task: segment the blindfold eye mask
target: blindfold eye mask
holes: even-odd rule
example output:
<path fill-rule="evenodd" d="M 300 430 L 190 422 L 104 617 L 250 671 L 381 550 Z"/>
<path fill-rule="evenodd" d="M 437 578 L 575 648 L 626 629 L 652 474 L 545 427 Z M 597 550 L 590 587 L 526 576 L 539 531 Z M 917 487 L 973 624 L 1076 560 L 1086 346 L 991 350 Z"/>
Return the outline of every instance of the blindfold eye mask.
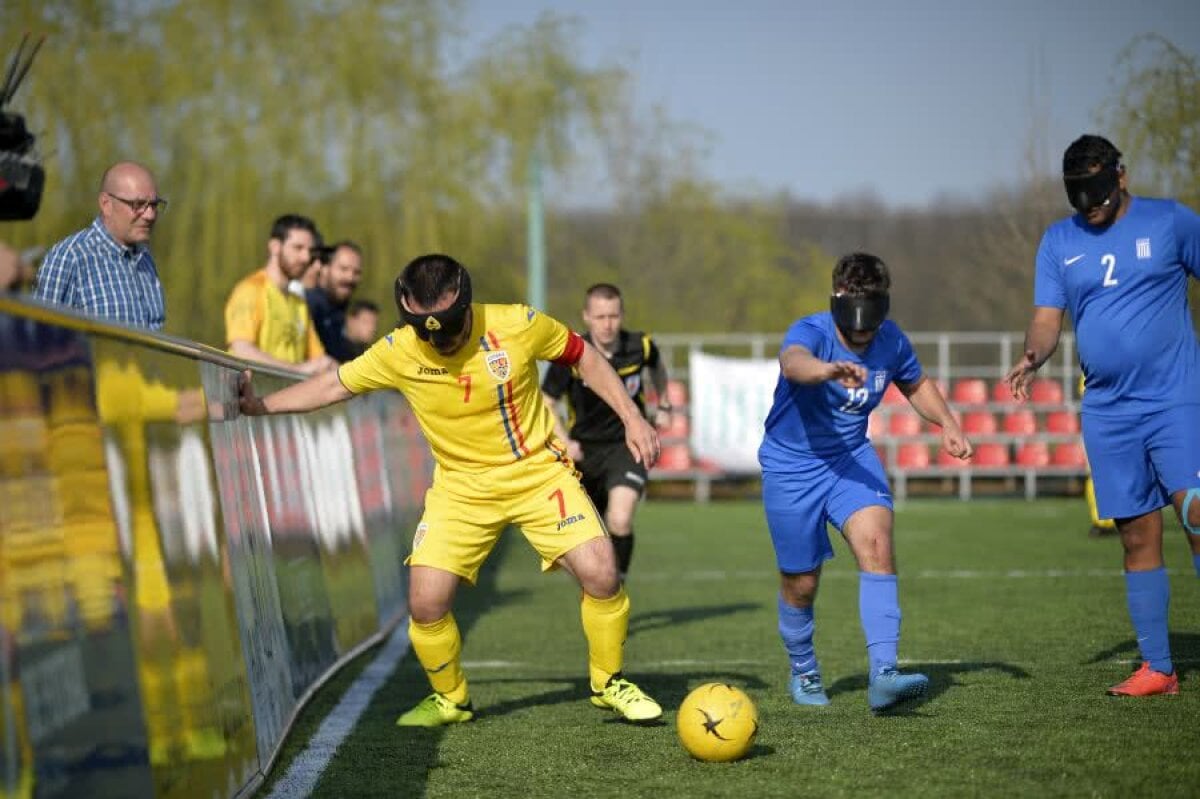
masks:
<path fill-rule="evenodd" d="M 1088 175 L 1064 177 L 1064 184 L 1069 202 L 1079 213 L 1086 213 L 1093 208 L 1103 205 L 1110 199 L 1119 186 L 1119 173 L 1118 164 L 1107 164 L 1096 172 Z"/>
<path fill-rule="evenodd" d="M 831 311 L 835 324 L 844 332 L 871 332 L 877 330 L 886 318 L 890 307 L 890 296 L 885 293 L 873 293 L 855 296 L 844 293 L 834 293 L 830 299 Z"/>
<path fill-rule="evenodd" d="M 465 326 L 472 299 L 472 291 L 469 274 L 462 272 L 460 279 L 457 297 L 453 305 L 446 309 L 431 313 L 414 313 L 402 304 L 400 310 L 404 322 L 413 327 L 415 333 L 422 341 L 447 342 L 459 336 Z M 401 287 L 406 304 L 411 304 L 412 296 L 407 287 Z"/>

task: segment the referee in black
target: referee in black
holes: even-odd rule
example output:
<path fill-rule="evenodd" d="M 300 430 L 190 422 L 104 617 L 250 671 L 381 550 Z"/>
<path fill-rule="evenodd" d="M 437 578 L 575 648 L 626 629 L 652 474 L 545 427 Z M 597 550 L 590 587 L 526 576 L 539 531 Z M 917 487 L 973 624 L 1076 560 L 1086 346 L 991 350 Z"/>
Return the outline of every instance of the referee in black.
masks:
<path fill-rule="evenodd" d="M 605 523 L 612 540 L 622 582 L 629 568 L 634 544 L 633 518 L 648 479 L 645 465 L 636 462 L 625 443 L 624 428 L 619 418 L 605 402 L 589 389 L 572 368 L 551 364 L 543 380 L 542 391 L 554 414 L 556 433 L 567 443 L 568 453 L 581 473 L 584 486 Z M 668 373 L 656 346 L 648 334 L 623 330 L 623 303 L 619 289 L 612 284 L 598 283 L 587 289 L 582 316 L 587 330 L 583 337 L 608 359 L 642 413 L 646 414 L 643 372 L 648 370 L 658 399 L 654 421 L 660 429 L 670 424 L 671 407 L 666 398 Z M 565 400 L 566 422 L 558 408 L 559 400 Z"/>

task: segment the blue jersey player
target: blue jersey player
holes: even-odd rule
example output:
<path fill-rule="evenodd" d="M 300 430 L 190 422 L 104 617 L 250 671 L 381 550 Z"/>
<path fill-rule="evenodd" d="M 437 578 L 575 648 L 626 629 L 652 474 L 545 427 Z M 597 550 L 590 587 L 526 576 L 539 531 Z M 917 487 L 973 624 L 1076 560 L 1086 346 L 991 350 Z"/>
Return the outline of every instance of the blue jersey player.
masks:
<path fill-rule="evenodd" d="M 842 257 L 834 267 L 831 312 L 815 314 L 794 322 L 784 338 L 779 359 L 781 370 L 758 455 L 763 472 L 763 502 L 781 579 L 778 607 L 780 633 L 791 663 L 790 693 L 800 705 L 828 705 L 813 645 L 814 605 L 822 564 L 833 555 L 826 523 L 838 527 L 856 558 L 860 572 L 859 607 L 869 661 L 868 704 L 875 713 L 923 695 L 929 682 L 924 675 L 897 672 L 897 653 L 901 618 L 892 545 L 893 505 L 884 469 L 866 434 L 868 415 L 880 402 L 889 384 L 895 382 L 921 416 L 942 426 L 943 446 L 956 457 L 967 458 L 973 452 L 935 383 L 926 379 L 907 336 L 888 318 L 890 278 L 883 260 L 871 254 L 853 253 Z"/>
<path fill-rule="evenodd" d="M 1187 294 L 1189 277 L 1200 277 L 1200 216 L 1175 201 L 1130 196 L 1120 152 L 1102 136 L 1084 135 L 1072 143 L 1063 154 L 1063 177 L 1070 204 L 1079 212 L 1048 227 L 1037 253 L 1033 317 L 1026 336 L 1024 357 L 1007 376 L 1015 396 L 1025 400 L 1034 371 L 1056 350 L 1065 309 L 1071 313 L 1086 387 L 1081 411 L 1084 442 L 1092 472 L 1101 517 L 1115 518 L 1123 541 L 1128 606 L 1143 662 L 1130 678 L 1108 689 L 1110 695 L 1141 696 L 1178 693 L 1178 682 L 1169 651 L 1167 621 L 1169 586 L 1162 556 L 1162 507 L 1173 504 L 1187 532 L 1197 571 L 1200 575 L 1200 348 L 1190 319 Z"/>

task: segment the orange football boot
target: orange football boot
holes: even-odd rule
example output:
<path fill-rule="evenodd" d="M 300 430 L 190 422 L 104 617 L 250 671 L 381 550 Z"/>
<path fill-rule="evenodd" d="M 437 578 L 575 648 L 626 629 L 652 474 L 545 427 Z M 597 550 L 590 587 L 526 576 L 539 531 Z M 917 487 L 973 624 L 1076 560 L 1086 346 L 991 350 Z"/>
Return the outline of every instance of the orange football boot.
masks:
<path fill-rule="evenodd" d="M 1179 691 L 1178 682 L 1178 677 L 1176 673 L 1168 674 L 1153 670 L 1148 662 L 1143 662 L 1140 668 L 1124 681 L 1109 688 L 1106 692 L 1112 696 L 1134 696 L 1177 695 Z"/>

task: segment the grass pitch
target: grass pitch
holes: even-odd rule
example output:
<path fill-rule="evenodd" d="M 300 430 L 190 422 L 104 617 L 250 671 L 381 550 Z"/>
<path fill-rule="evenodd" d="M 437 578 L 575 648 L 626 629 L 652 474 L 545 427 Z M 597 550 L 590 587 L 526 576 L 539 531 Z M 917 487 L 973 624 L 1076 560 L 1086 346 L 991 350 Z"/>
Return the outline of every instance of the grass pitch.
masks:
<path fill-rule="evenodd" d="M 864 644 L 858 618 L 856 568 L 843 541 L 835 540 L 836 558 L 827 565 L 817 605 L 816 647 L 833 704 L 826 708 L 796 708 L 786 693 L 788 666 L 776 630 L 774 561 L 760 508 L 754 503 L 685 504 L 651 501 L 638 514 L 636 554 L 628 585 L 633 604 L 625 672 L 665 706 L 664 723 L 646 728 L 626 724 L 587 703 L 586 658 L 575 586 L 562 574 L 539 575 L 536 556 L 517 534 L 507 533 L 476 588 L 461 591 L 456 615 L 465 634 L 464 660 L 479 721 L 442 730 L 397 729 L 393 719 L 430 690 L 411 653 L 379 693 L 318 783 L 316 796 L 535 797 L 726 797 L 891 795 L 912 796 L 1195 796 L 1200 782 L 1200 588 L 1183 535 L 1171 520 L 1166 553 L 1172 588 L 1172 648 L 1182 680 L 1180 696 L 1135 700 L 1110 699 L 1103 690 L 1129 673 L 1137 652 L 1125 606 L 1119 542 L 1087 539 L 1086 509 L 1081 501 L 911 501 L 896 514 L 902 609 L 901 668 L 924 671 L 932 678 L 929 700 L 903 714 L 875 718 L 867 712 Z M 675 738 L 675 710 L 690 688 L 713 679 L 737 684 L 755 700 L 763 722 L 749 757 L 733 764 L 705 764 L 690 759 Z M 358 671 L 361 661 L 329 685 L 300 722 L 275 773 L 279 774 Z"/>

